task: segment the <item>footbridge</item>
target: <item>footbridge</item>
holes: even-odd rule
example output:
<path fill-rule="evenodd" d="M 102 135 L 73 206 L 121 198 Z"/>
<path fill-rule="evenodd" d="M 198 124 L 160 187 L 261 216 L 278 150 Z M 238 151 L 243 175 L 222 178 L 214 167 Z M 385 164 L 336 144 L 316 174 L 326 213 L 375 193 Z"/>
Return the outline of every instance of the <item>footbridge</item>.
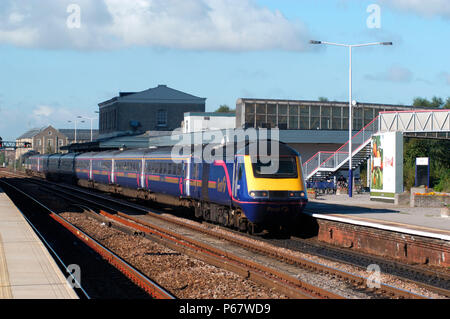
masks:
<path fill-rule="evenodd" d="M 352 138 L 352 169 L 356 169 L 370 157 L 372 136 L 377 133 L 392 132 L 401 132 L 408 136 L 413 136 L 433 138 L 449 138 L 450 126 L 450 109 L 443 110 L 394 111 L 382 112 L 373 120 L 360 131 L 355 134 Z M 318 152 L 303 164 L 303 172 L 308 180 L 321 180 L 325 179 L 339 170 L 344 170 L 349 168 L 349 141 L 348 141 L 335 152 Z"/>

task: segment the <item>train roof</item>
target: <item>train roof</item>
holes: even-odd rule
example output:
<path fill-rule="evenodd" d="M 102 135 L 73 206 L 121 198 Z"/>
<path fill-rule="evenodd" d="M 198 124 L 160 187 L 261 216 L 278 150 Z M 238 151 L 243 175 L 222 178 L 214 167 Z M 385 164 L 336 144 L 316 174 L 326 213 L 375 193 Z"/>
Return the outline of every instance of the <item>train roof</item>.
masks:
<path fill-rule="evenodd" d="M 210 144 L 204 145 L 178 146 L 172 146 L 153 148 L 129 149 L 131 150 L 117 151 L 91 152 L 78 155 L 78 158 L 82 159 L 101 158 L 136 158 L 175 157 L 195 157 L 212 154 L 212 156 L 216 156 L 216 154 L 222 154 L 223 157 L 233 157 L 236 155 L 250 155 L 255 150 L 263 155 L 271 155 L 273 146 L 278 147 L 278 155 L 298 155 L 298 152 L 284 143 L 278 141 L 264 140 L 260 140 L 245 143 Z M 259 150 L 260 146 L 265 146 L 260 151 Z"/>

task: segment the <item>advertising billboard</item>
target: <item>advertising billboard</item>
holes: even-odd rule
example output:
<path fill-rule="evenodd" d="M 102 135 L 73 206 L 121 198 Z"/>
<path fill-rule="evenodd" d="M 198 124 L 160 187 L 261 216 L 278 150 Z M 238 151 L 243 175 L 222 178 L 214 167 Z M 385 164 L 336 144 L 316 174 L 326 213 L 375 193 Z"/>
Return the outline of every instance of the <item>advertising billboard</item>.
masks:
<path fill-rule="evenodd" d="M 384 200 L 394 202 L 395 194 L 403 193 L 403 137 L 401 132 L 389 132 L 387 133 L 375 134 L 372 138 L 371 164 L 370 167 L 370 179 L 371 199 L 376 200 Z"/>

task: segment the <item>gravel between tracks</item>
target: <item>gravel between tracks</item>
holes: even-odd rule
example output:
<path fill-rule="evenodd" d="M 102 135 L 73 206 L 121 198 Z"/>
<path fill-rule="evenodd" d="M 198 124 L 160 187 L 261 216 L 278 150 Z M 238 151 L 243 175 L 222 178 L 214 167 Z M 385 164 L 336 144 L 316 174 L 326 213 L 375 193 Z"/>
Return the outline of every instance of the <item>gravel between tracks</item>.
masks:
<path fill-rule="evenodd" d="M 367 271 L 357 267 L 350 265 L 329 260 L 321 257 L 300 252 L 276 246 L 254 239 L 234 233 L 232 235 L 242 240 L 256 244 L 262 247 L 269 247 L 281 252 L 287 253 L 294 257 L 302 258 L 327 266 L 331 267 L 366 278 L 373 274 Z M 399 279 L 394 276 L 387 274 L 381 273 L 381 283 L 409 291 L 433 299 L 446 299 L 448 298 L 418 286 L 416 284 Z M 190 223 L 208 229 L 214 229 L 216 233 L 230 234 L 230 232 L 220 227 L 212 227 L 204 224 L 200 224 L 194 221 L 187 220 L 172 216 L 173 215 L 163 214 L 167 217 L 181 220 L 186 223 Z"/>
<path fill-rule="evenodd" d="M 98 221 L 88 219 L 84 214 L 69 213 L 62 214 L 81 228 L 86 227 L 86 232 L 106 245 L 155 281 L 173 292 L 173 294 L 180 298 L 286 298 L 286 297 L 234 274 L 183 255 L 166 248 L 147 239 L 139 237 L 134 237 L 106 227 L 98 227 Z M 262 246 L 268 246 L 284 252 L 357 275 L 367 278 L 371 274 L 360 268 L 328 260 L 324 258 L 274 246 L 245 236 L 240 236 L 244 240 L 252 242 Z M 422 288 L 415 284 L 401 280 L 393 276 L 381 273 L 381 283 L 407 290 L 431 298 L 439 299 L 445 297 Z M 211 226 L 203 225 L 196 222 L 176 217 L 172 215 L 162 214 L 170 218 L 181 220 L 185 223 L 191 223 L 211 230 Z M 231 233 L 218 227 L 212 228 L 218 232 Z M 123 244 L 114 243 L 115 237 L 123 237 L 118 242 L 122 241 Z M 111 241 L 111 247 L 107 242 Z M 233 236 L 238 236 L 233 232 Z"/>
<path fill-rule="evenodd" d="M 230 272 L 205 263 L 174 251 L 165 247 L 146 238 L 129 235 L 105 226 L 99 227 L 99 222 L 81 213 L 66 212 L 60 215 L 65 218 L 110 249 L 159 284 L 173 293 L 176 297 L 184 299 L 188 298 L 194 299 L 283 299 L 287 297 L 272 290 Z"/>

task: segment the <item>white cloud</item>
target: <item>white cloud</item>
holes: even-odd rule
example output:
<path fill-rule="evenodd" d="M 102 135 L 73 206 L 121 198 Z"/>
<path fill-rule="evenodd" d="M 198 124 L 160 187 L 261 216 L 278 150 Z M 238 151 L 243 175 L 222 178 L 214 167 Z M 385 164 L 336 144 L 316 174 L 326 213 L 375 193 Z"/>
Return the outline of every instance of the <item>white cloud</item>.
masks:
<path fill-rule="evenodd" d="M 385 72 L 374 74 L 367 74 L 365 77 L 366 79 L 378 81 L 401 82 L 408 82 L 412 81 L 413 77 L 413 73 L 408 69 L 404 67 L 398 66 L 392 66 Z"/>
<path fill-rule="evenodd" d="M 2 0 L 0 8 L 0 42 L 27 47 L 84 49 L 110 49 L 134 46 L 144 46 L 193 50 L 210 50 L 243 51 L 278 49 L 282 50 L 299 51 L 307 50 L 308 30 L 300 21 L 289 21 L 280 11 L 273 11 L 256 4 L 253 0 L 115 0 L 76 0 L 81 9 L 81 29 L 67 29 L 66 21 L 69 15 L 66 11 L 67 7 L 73 0 L 43 0 L 37 1 L 27 0 L 19 2 L 11 0 Z"/>
<path fill-rule="evenodd" d="M 427 17 L 440 16 L 447 19 L 450 19 L 450 0 L 379 0 L 379 2 L 388 6 L 393 7 L 399 10 L 404 11 L 411 12 L 423 16 Z"/>
<path fill-rule="evenodd" d="M 42 105 L 43 106 L 38 106 L 37 108 L 33 110 L 33 114 L 38 117 L 41 116 L 48 117 L 53 114 L 54 110 L 51 107 Z"/>

